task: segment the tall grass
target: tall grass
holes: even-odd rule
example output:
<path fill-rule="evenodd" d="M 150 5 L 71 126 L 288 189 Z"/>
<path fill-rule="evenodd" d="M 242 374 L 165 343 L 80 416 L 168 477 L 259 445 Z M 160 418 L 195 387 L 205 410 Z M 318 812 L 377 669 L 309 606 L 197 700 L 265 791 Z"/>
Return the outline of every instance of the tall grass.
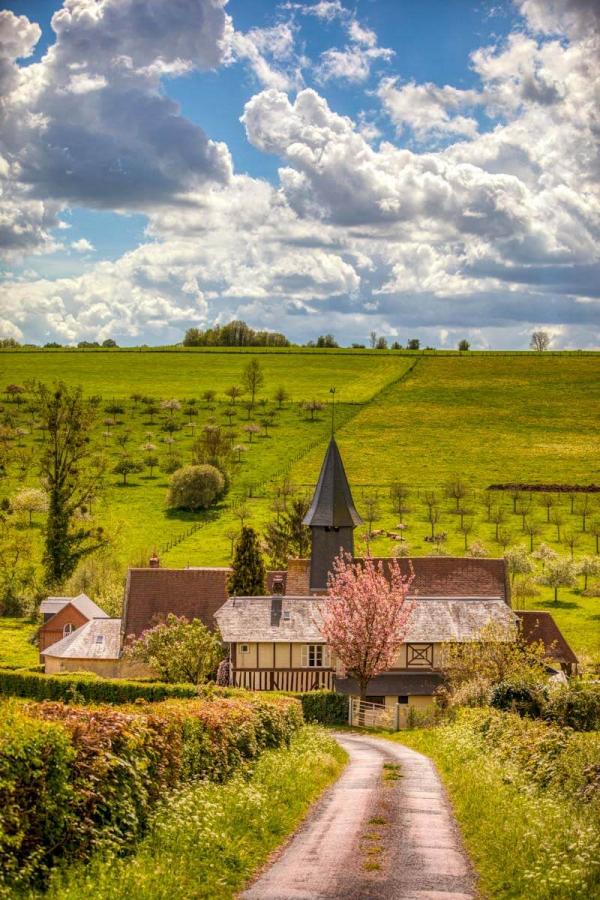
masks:
<path fill-rule="evenodd" d="M 308 725 L 293 739 L 290 748 L 265 752 L 251 772 L 235 776 L 222 786 L 200 781 L 170 796 L 154 816 L 147 836 L 132 856 L 125 858 L 98 855 L 88 866 L 77 866 L 55 876 L 46 897 L 50 900 L 123 900 L 127 898 L 182 900 L 225 900 L 234 896 L 261 866 L 271 851 L 296 827 L 311 803 L 342 771 L 346 754 L 324 730 Z"/>
<path fill-rule="evenodd" d="M 600 896 L 599 854 L 600 850 L 600 819 L 597 806 L 565 795 L 559 790 L 544 790 L 532 779 L 486 748 L 473 729 L 461 722 L 435 729 L 405 733 L 395 738 L 432 758 L 446 786 L 467 847 L 480 878 L 480 887 L 484 896 L 500 900 L 523 898 L 530 900 L 584 900 Z M 594 737 L 589 735 L 577 735 L 582 739 Z"/>

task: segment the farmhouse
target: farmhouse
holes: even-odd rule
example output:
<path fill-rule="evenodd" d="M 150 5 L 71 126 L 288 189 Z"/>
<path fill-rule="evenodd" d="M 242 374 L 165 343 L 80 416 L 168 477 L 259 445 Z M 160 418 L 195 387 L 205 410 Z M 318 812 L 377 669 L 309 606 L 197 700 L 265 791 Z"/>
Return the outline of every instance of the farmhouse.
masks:
<path fill-rule="evenodd" d="M 41 648 L 47 671 L 88 669 L 114 678 L 132 673 L 122 655 L 123 644 L 171 613 L 201 620 L 210 628 L 218 627 L 230 654 L 230 680 L 233 685 L 253 690 L 282 690 L 305 691 L 329 687 L 354 697 L 358 694 L 357 684 L 330 652 L 319 629 L 320 612 L 334 560 L 342 549 L 354 557 L 354 529 L 363 521 L 356 509 L 337 444 L 331 438 L 305 523 L 311 530 L 311 559 L 289 559 L 286 570 L 268 572 L 266 596 L 228 597 L 229 567 L 163 568 L 155 554 L 147 567 L 131 568 L 128 573 L 122 619 L 110 619 L 88 598 L 48 598 L 41 610 L 49 616 L 42 628 Z M 370 681 L 368 700 L 406 711 L 427 707 L 443 680 L 439 668 L 441 648 L 444 644 L 477 641 L 486 624 L 520 627 L 527 641 L 541 640 L 556 666 L 570 673 L 577 665 L 576 658 L 549 613 L 514 611 L 511 607 L 510 584 L 504 559 L 432 556 L 397 560 L 404 575 L 413 575 L 408 595 L 413 604 L 406 637 L 390 670 Z M 390 559 L 382 559 L 383 569 L 389 568 Z"/>

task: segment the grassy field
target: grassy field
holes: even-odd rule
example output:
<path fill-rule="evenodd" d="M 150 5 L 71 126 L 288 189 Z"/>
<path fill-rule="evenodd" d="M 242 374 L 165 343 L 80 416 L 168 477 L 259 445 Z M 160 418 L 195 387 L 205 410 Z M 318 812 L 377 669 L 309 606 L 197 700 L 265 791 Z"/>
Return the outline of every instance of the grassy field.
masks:
<path fill-rule="evenodd" d="M 154 817 L 148 835 L 131 856 L 119 859 L 98 855 L 89 866 L 73 866 L 62 874 L 58 873 L 44 897 L 66 900 L 89 898 L 112 900 L 140 897 L 150 900 L 201 897 L 205 900 L 224 900 L 234 897 L 266 860 L 268 856 L 297 826 L 319 794 L 339 776 L 347 757 L 345 753 L 324 730 L 310 726 L 301 730 L 288 748 L 264 752 L 249 776 L 240 775 L 221 785 L 201 782 L 188 786 L 167 800 Z"/>
<path fill-rule="evenodd" d="M 38 627 L 26 619 L 7 617 L 0 617 L 0 666 L 21 667 L 29 667 L 39 664 L 39 654 L 36 646 L 30 642 Z"/>
<path fill-rule="evenodd" d="M 92 513 L 111 534 L 119 567 L 141 563 L 155 547 L 167 566 L 228 563 L 232 534 L 240 525 L 235 511 L 243 502 L 249 513 L 248 522 L 261 529 L 271 517 L 274 494 L 285 475 L 306 494 L 314 487 L 330 430 L 328 409 L 312 418 L 299 407 L 302 400 L 328 401 L 330 385 L 337 388 L 337 437 L 360 512 L 376 497 L 373 528 L 393 532 L 400 521 L 389 501 L 389 483 L 401 479 L 412 491 L 403 519 L 405 544 L 415 556 L 433 552 L 423 496 L 428 489 L 439 493 L 440 520 L 434 530 L 445 533 L 444 552 L 465 553 L 460 521 L 443 491 L 447 479 L 460 475 L 469 487 L 467 522 L 473 526 L 466 542 L 482 541 L 491 556 L 503 553 L 485 507 L 483 490 L 491 483 L 514 481 L 600 483 L 600 354 L 423 354 L 384 352 L 191 350 L 166 352 L 133 350 L 102 352 L 78 351 L 0 352 L 0 385 L 61 377 L 70 384 L 81 384 L 86 394 L 102 396 L 94 441 L 107 457 L 109 476 Z M 142 443 L 153 442 L 162 465 L 174 454 L 184 463 L 191 461 L 191 446 L 207 424 L 226 427 L 233 441 L 248 447 L 232 468 L 232 490 L 219 507 L 199 515 L 166 509 L 167 476 L 161 469 L 132 476 L 126 486 L 110 470 L 124 450 L 135 458 L 143 458 Z M 577 649 L 592 657 L 600 656 L 597 598 L 583 595 L 579 584 L 575 590 L 563 590 L 555 609 L 549 588 L 538 588 L 539 595 L 519 601 L 520 606 L 550 608 Z M 40 439 L 25 400 L 22 404 L 2 402 L 2 423 L 25 431 L 13 441 L 8 476 L 0 481 L 0 499 L 37 480 L 35 461 Z M 600 516 L 600 495 L 592 496 L 587 530 L 563 494 L 552 511 L 562 514 L 561 542 L 536 497 L 527 517 L 538 525 L 533 548 L 543 541 L 563 555 L 571 552 L 562 541 L 568 531 L 576 532 L 574 557 L 595 553 L 595 540 L 588 525 Z M 256 409 L 248 413 L 238 401 L 233 418 L 227 417 L 226 388 L 239 382 L 250 357 L 259 359 L 265 378 Z M 159 401 L 175 397 L 182 402 L 172 445 L 163 427 L 172 416 L 164 410 L 150 418 L 141 404 L 130 397 L 134 393 L 150 395 Z M 494 503 L 506 513 L 502 527 L 512 543 L 531 544 L 508 494 L 497 494 Z M 269 410 L 275 413 L 273 425 L 251 438 L 244 428 L 260 421 Z M 385 536 L 371 541 L 372 553 L 388 556 L 398 545 Z M 272 397 L 281 385 L 291 398 L 279 409 Z M 114 425 L 105 425 L 113 401 L 123 405 Z M 30 533 L 39 537 L 43 518 L 36 515 Z M 208 405 L 201 396 L 208 389 L 216 390 L 216 399 Z M 184 411 L 188 400 L 196 399 L 195 415 Z"/>

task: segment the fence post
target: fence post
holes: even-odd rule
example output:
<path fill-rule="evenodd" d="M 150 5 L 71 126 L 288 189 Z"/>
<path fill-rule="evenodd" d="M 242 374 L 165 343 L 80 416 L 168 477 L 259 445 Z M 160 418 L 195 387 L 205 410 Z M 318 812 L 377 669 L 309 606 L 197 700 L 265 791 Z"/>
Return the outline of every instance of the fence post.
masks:
<path fill-rule="evenodd" d="M 349 696 L 349 725 L 352 726 L 353 722 L 353 705 L 352 696 Z"/>
<path fill-rule="evenodd" d="M 397 702 L 395 709 L 395 730 L 398 731 L 400 730 L 400 706 Z"/>

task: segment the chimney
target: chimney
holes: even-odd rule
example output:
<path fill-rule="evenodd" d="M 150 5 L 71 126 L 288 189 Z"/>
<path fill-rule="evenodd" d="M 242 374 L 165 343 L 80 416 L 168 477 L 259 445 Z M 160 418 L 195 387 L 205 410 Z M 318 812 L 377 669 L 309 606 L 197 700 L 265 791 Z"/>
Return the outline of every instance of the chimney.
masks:
<path fill-rule="evenodd" d="M 159 568 L 160 566 L 160 560 L 155 550 L 149 560 L 149 567 L 152 568 Z"/>
<path fill-rule="evenodd" d="M 284 577 L 280 574 L 276 574 L 273 578 L 271 587 L 273 595 L 283 595 L 284 591 Z"/>

